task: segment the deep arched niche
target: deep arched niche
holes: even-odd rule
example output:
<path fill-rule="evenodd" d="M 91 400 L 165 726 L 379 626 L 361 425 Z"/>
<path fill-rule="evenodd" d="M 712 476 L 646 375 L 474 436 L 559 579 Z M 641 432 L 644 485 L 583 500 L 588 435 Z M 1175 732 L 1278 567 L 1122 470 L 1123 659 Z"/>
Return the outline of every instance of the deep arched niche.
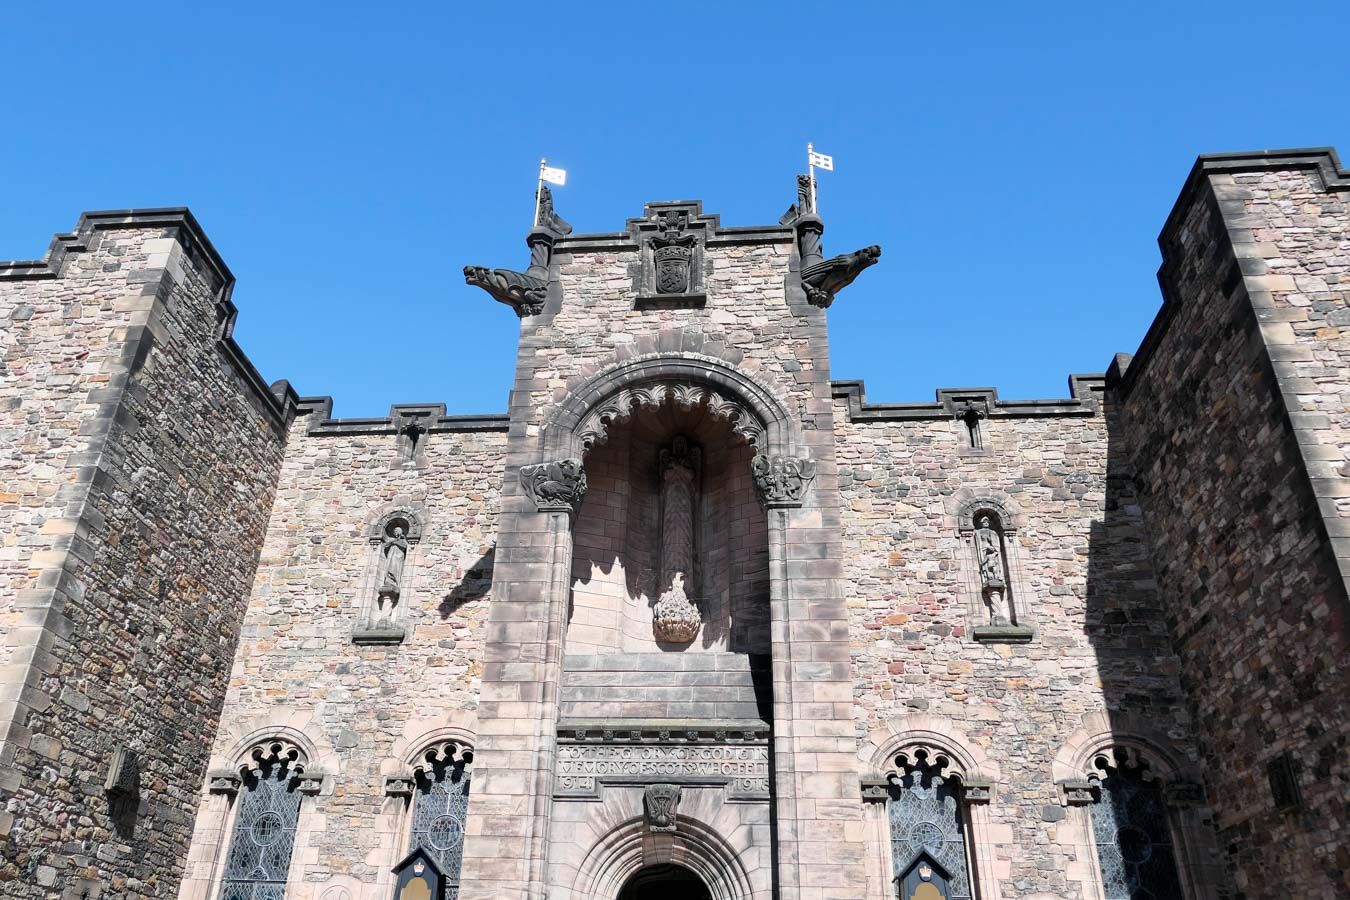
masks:
<path fill-rule="evenodd" d="M 702 880 L 690 870 L 674 864 L 663 864 L 645 867 L 630 877 L 618 895 L 617 900 L 711 900 L 711 893 Z"/>
<path fill-rule="evenodd" d="M 750 466 L 756 450 L 734 418 L 719 413 L 705 396 L 690 404 L 673 389 L 656 405 L 635 406 L 624 420 L 608 422 L 603 435 L 584 454 L 588 490 L 575 520 L 571 593 L 568 612 L 567 653 L 589 655 L 682 652 L 770 653 L 767 518 L 754 490 Z M 653 610 L 665 586 L 661 584 L 661 455 L 680 435 L 701 456 L 694 509 L 694 571 L 686 580 L 688 596 L 699 608 L 704 622 L 700 634 L 689 644 L 659 642 L 653 633 Z"/>

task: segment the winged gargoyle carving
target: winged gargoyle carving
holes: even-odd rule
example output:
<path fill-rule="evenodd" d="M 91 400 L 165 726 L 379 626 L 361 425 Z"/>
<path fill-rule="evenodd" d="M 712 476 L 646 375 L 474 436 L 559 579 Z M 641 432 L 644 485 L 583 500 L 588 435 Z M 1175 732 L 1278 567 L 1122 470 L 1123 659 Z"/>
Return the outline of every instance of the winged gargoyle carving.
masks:
<path fill-rule="evenodd" d="M 548 282 L 548 268 L 554 242 L 572 231 L 572 226 L 559 216 L 554 209 L 551 192 L 547 187 L 541 186 L 535 227 L 526 238 L 531 252 L 530 264 L 524 273 L 508 269 L 477 266 L 465 266 L 464 273 L 467 284 L 482 288 L 495 299 L 509 306 L 522 318 L 542 313 L 546 299 Z"/>
<path fill-rule="evenodd" d="M 801 277 L 808 301 L 818 307 L 827 308 L 831 305 L 837 292 L 854 281 L 860 272 L 877 262 L 881 254 L 880 245 L 872 245 L 851 253 L 841 255 L 803 267 Z"/>

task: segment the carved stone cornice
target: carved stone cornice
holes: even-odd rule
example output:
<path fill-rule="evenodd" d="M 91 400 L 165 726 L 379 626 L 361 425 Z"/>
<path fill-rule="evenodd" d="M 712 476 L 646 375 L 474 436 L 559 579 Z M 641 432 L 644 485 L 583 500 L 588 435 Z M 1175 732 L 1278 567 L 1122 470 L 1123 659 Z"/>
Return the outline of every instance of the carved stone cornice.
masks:
<path fill-rule="evenodd" d="M 564 512 L 575 513 L 587 491 L 587 482 L 582 460 L 575 458 L 567 458 L 559 461 L 522 466 L 520 470 L 520 480 L 525 491 L 540 512 Z"/>
<path fill-rule="evenodd" d="M 752 474 L 758 494 L 767 508 L 788 508 L 801 506 L 805 495 L 815 474 L 814 462 L 810 459 L 757 454 L 751 462 Z"/>
<path fill-rule="evenodd" d="M 770 728 L 767 724 L 719 723 L 684 726 L 678 723 L 635 723 L 631 724 L 576 722 L 563 722 L 558 725 L 557 735 L 559 743 L 582 744 L 764 744 L 770 739 Z"/>

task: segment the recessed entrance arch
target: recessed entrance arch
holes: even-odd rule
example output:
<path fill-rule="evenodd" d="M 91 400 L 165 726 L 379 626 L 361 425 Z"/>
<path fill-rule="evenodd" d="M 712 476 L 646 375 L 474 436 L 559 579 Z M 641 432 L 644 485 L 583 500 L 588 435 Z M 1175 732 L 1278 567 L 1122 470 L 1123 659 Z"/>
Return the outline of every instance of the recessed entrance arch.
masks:
<path fill-rule="evenodd" d="M 710 890 L 697 875 L 688 869 L 672 864 L 661 864 L 643 868 L 628 879 L 618 896 L 618 900 L 712 900 Z"/>

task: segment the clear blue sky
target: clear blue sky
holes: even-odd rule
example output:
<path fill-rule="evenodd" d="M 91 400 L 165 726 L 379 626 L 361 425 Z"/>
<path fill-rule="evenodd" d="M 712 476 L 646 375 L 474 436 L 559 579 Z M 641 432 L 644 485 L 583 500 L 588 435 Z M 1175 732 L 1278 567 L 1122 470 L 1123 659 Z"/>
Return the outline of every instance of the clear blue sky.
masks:
<path fill-rule="evenodd" d="M 510 310 L 462 282 L 465 263 L 524 268 L 534 173 L 541 154 L 570 173 L 557 208 L 580 231 L 615 231 L 648 200 L 698 198 L 727 225 L 774 223 L 792 199 L 807 139 L 836 158 L 836 171 L 820 176 L 828 253 L 880 242 L 885 254 L 830 310 L 834 378 L 866 378 L 871 401 L 931 400 L 936 386 L 996 385 L 1004 398 L 1064 397 L 1067 373 L 1103 371 L 1115 351 L 1134 351 L 1158 305 L 1156 235 L 1197 153 L 1337 143 L 1350 157 L 1350 65 L 1343 3 L 1173 3 L 747 3 L 131 4 L 11 4 L 0 59 L 5 101 L 0 259 L 41 256 L 53 232 L 70 230 L 82 209 L 190 205 L 237 277 L 238 339 L 268 381 L 288 377 L 301 394 L 333 394 L 338 416 L 383 415 L 391 402 L 445 401 L 452 413 L 505 411 L 519 324 Z"/>

